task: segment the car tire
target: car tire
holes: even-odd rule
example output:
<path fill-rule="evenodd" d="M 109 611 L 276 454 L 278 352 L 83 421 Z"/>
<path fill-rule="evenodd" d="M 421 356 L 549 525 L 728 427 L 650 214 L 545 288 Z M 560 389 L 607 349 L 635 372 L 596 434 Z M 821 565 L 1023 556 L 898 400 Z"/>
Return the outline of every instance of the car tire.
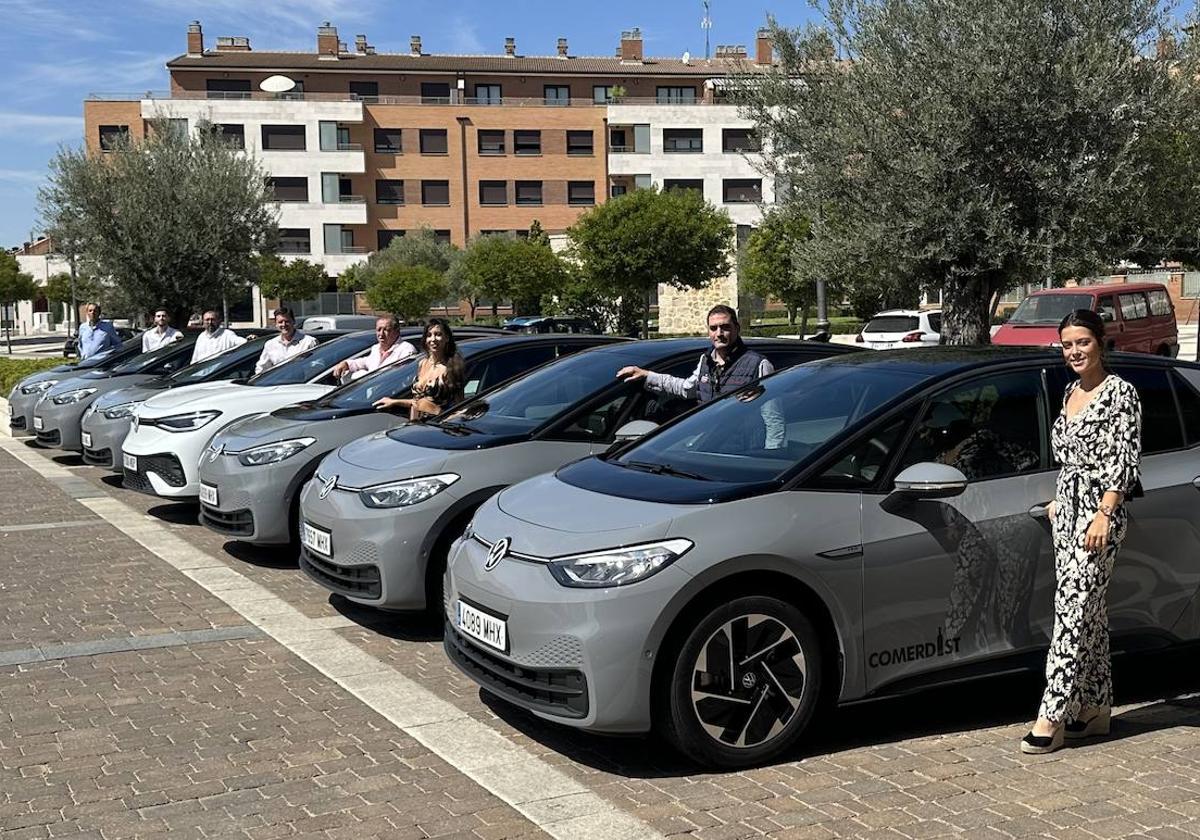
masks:
<path fill-rule="evenodd" d="M 803 734 L 818 707 L 822 692 L 823 657 L 819 637 L 813 624 L 798 607 L 774 597 L 750 595 L 711 605 L 681 641 L 668 683 L 664 686 L 666 713 L 665 737 L 679 752 L 704 765 L 733 769 L 761 764 L 776 757 L 794 745 Z"/>

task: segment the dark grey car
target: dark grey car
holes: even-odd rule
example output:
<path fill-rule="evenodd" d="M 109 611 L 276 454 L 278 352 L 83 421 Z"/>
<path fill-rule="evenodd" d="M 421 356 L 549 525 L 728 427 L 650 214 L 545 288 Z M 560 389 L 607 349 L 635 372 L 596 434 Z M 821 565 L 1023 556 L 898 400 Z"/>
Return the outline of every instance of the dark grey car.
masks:
<path fill-rule="evenodd" d="M 821 699 L 848 702 L 1024 668 L 1041 670 L 1052 626 L 1053 556 L 1046 506 L 1056 491 L 1049 435 L 1068 377 L 1060 353 L 1040 350 L 940 348 L 833 358 L 785 371 L 712 404 L 608 456 L 585 459 L 512 487 L 485 503 L 453 550 L 446 580 L 446 651 L 462 670 L 491 691 L 548 719 L 599 732 L 662 731 L 680 750 L 705 763 L 735 768 L 775 758 L 804 734 Z M 1114 354 L 1110 366 L 1137 388 L 1143 405 L 1142 488 L 1129 502 L 1131 525 L 1108 591 L 1114 650 L 1136 650 L 1200 638 L 1200 365 L 1138 355 Z M 764 426 L 763 408 L 773 403 L 786 419 L 783 446 L 747 445 L 746 432 Z"/>
<path fill-rule="evenodd" d="M 320 459 L 339 446 L 366 435 L 402 425 L 404 421 L 396 415 L 375 410 L 372 403 L 385 396 L 407 396 L 416 372 L 416 356 L 342 387 L 313 402 L 288 407 L 236 423 L 215 436 L 200 464 L 201 523 L 235 540 L 261 544 L 286 543 L 296 539 L 299 490 L 316 469 Z M 466 392 L 469 397 L 540 365 L 595 345 L 622 340 L 603 336 L 510 336 L 465 340 L 459 346 L 466 365 Z"/>

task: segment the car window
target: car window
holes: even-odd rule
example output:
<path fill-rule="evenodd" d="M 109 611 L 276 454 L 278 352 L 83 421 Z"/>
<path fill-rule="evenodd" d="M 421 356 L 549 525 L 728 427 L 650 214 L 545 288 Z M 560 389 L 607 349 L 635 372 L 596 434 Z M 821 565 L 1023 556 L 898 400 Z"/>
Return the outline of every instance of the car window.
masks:
<path fill-rule="evenodd" d="M 1168 370 L 1133 366 L 1118 366 L 1113 369 L 1119 376 L 1132 384 L 1138 392 L 1142 408 L 1142 454 L 1146 455 L 1183 448 L 1183 435 L 1178 412 L 1168 376 Z"/>
<path fill-rule="evenodd" d="M 1027 297 L 1017 306 L 1007 323 L 1020 324 L 1057 325 L 1064 316 L 1077 309 L 1092 309 L 1093 297 L 1089 294 L 1035 294 Z"/>
<path fill-rule="evenodd" d="M 316 405 L 323 408 L 354 409 L 361 409 L 369 407 L 380 398 L 404 396 L 410 389 L 418 368 L 418 362 L 425 354 L 414 355 L 388 365 L 332 391 L 317 401 Z M 470 370 L 470 364 L 468 360 L 468 374 Z"/>
<path fill-rule="evenodd" d="M 783 370 L 798 364 L 802 364 L 823 357 L 828 354 L 815 352 L 810 348 L 784 348 L 780 349 L 774 348 L 758 350 L 754 349 L 770 361 L 776 371 Z"/>
<path fill-rule="evenodd" d="M 1113 296 L 1107 295 L 1099 299 L 1096 310 L 1103 320 L 1107 322 L 1113 322 L 1116 318 L 1115 300 Z"/>
<path fill-rule="evenodd" d="M 1148 313 L 1148 308 L 1145 296 L 1140 293 L 1132 293 L 1122 294 L 1118 296 L 1119 303 L 1123 320 L 1127 321 L 1139 319 L 1147 317 Z"/>
<path fill-rule="evenodd" d="M 176 348 L 177 352 L 163 359 L 157 364 L 152 366 L 143 372 L 153 375 L 167 375 L 179 371 L 189 364 L 192 353 L 192 349 L 190 346 L 181 352 Z"/>
<path fill-rule="evenodd" d="M 805 489 L 836 490 L 863 490 L 874 484 L 881 474 L 911 421 L 911 411 L 901 416 L 892 418 L 855 441 L 834 457 L 833 462 L 805 485 Z"/>
<path fill-rule="evenodd" d="M 1149 306 L 1149 311 L 1152 316 L 1164 316 L 1172 314 L 1172 306 L 1170 297 L 1166 290 L 1155 289 L 1148 292 Z"/>
<path fill-rule="evenodd" d="M 322 344 L 256 376 L 250 383 L 256 386 L 271 386 L 307 383 L 340 361 L 368 352 L 370 347 L 376 340 L 373 332 L 362 335 L 354 334 L 335 339 Z"/>
<path fill-rule="evenodd" d="M 112 372 L 117 375 L 148 373 L 162 374 L 162 365 L 168 361 L 175 360 L 180 353 L 180 347 L 173 343 L 152 351 L 135 356 L 113 367 Z M 190 354 L 191 341 L 187 346 Z"/>
<path fill-rule="evenodd" d="M 939 333 L 941 332 L 942 317 L 942 312 L 932 312 L 927 315 L 929 327 L 932 332 Z"/>
<path fill-rule="evenodd" d="M 464 390 L 465 395 L 469 397 L 554 359 L 556 355 L 556 348 L 551 342 L 531 346 L 503 351 L 485 361 L 471 376 L 466 383 Z"/>
<path fill-rule="evenodd" d="M 1033 472 L 1049 466 L 1045 406 L 1039 370 L 1027 370 L 983 377 L 944 390 L 928 401 L 897 467 L 897 471 L 917 463 L 934 462 L 956 467 L 972 482 Z"/>
<path fill-rule="evenodd" d="M 682 413 L 696 404 L 694 400 L 675 397 L 668 394 L 650 392 L 636 386 L 625 388 L 580 415 L 553 433 L 553 439 L 593 441 L 608 440 L 614 435 L 628 406 L 636 399 L 636 406 L 624 422 L 645 419 L 660 425 Z M 673 376 L 685 378 L 695 370 L 695 360 L 688 358 L 663 366 L 654 366 L 657 371 Z"/>
<path fill-rule="evenodd" d="M 626 407 L 635 396 L 631 389 L 624 389 L 578 417 L 560 429 L 555 431 L 552 437 L 557 440 L 601 441 L 608 439 L 616 430 L 616 426 Z"/>
<path fill-rule="evenodd" d="M 919 325 L 917 316 L 894 315 L 878 316 L 871 319 L 862 330 L 866 333 L 885 333 L 910 332 L 918 329 Z"/>
<path fill-rule="evenodd" d="M 1176 373 L 1171 376 L 1181 411 L 1187 445 L 1192 446 L 1200 442 L 1200 393 L 1181 376 Z"/>

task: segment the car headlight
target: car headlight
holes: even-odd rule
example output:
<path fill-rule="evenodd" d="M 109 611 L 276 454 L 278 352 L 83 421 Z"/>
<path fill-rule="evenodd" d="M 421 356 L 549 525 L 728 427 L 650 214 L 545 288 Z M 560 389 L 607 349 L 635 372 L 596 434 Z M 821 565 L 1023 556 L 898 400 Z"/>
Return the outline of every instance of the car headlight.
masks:
<path fill-rule="evenodd" d="M 220 411 L 197 411 L 153 419 L 152 424 L 170 432 L 184 432 L 193 431 L 203 427 L 220 415 Z"/>
<path fill-rule="evenodd" d="M 97 389 L 93 387 L 91 388 L 85 388 L 75 389 L 52 397 L 52 402 L 56 405 L 63 405 L 76 403 L 96 393 Z"/>
<path fill-rule="evenodd" d="M 125 419 L 131 417 L 133 410 L 141 403 L 137 402 L 128 402 L 109 407 L 101 410 L 102 414 L 106 419 L 113 420 Z"/>
<path fill-rule="evenodd" d="M 586 588 L 613 587 L 631 584 L 648 578 L 690 550 L 694 544 L 688 539 L 674 539 L 664 541 L 595 552 L 556 559 L 547 564 L 550 572 L 559 583 L 567 587 Z"/>
<path fill-rule="evenodd" d="M 58 383 L 58 380 L 52 379 L 48 380 L 44 380 L 19 387 L 20 393 L 24 395 L 40 394 L 45 392 Z"/>
<path fill-rule="evenodd" d="M 458 480 L 460 476 L 456 474 L 442 474 L 386 483 L 360 490 L 359 495 L 364 505 L 371 508 L 395 508 L 412 506 L 436 495 Z"/>
<path fill-rule="evenodd" d="M 271 464 L 285 460 L 308 447 L 315 442 L 315 438 L 305 437 L 303 438 L 284 440 L 248 449 L 238 453 L 238 461 L 245 466 L 254 466 Z"/>

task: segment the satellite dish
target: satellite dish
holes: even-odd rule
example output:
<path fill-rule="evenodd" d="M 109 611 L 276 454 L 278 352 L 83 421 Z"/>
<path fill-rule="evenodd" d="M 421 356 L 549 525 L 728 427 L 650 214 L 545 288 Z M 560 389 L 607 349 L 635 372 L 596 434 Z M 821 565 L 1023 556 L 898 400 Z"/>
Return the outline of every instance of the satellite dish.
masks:
<path fill-rule="evenodd" d="M 292 79 L 286 76 L 280 75 L 272 75 L 261 82 L 259 86 L 262 91 L 273 93 L 283 93 L 291 90 L 296 86 L 296 82 Z"/>
<path fill-rule="evenodd" d="M 682 56 L 682 63 L 686 65 L 690 63 L 690 51 L 685 51 Z"/>

